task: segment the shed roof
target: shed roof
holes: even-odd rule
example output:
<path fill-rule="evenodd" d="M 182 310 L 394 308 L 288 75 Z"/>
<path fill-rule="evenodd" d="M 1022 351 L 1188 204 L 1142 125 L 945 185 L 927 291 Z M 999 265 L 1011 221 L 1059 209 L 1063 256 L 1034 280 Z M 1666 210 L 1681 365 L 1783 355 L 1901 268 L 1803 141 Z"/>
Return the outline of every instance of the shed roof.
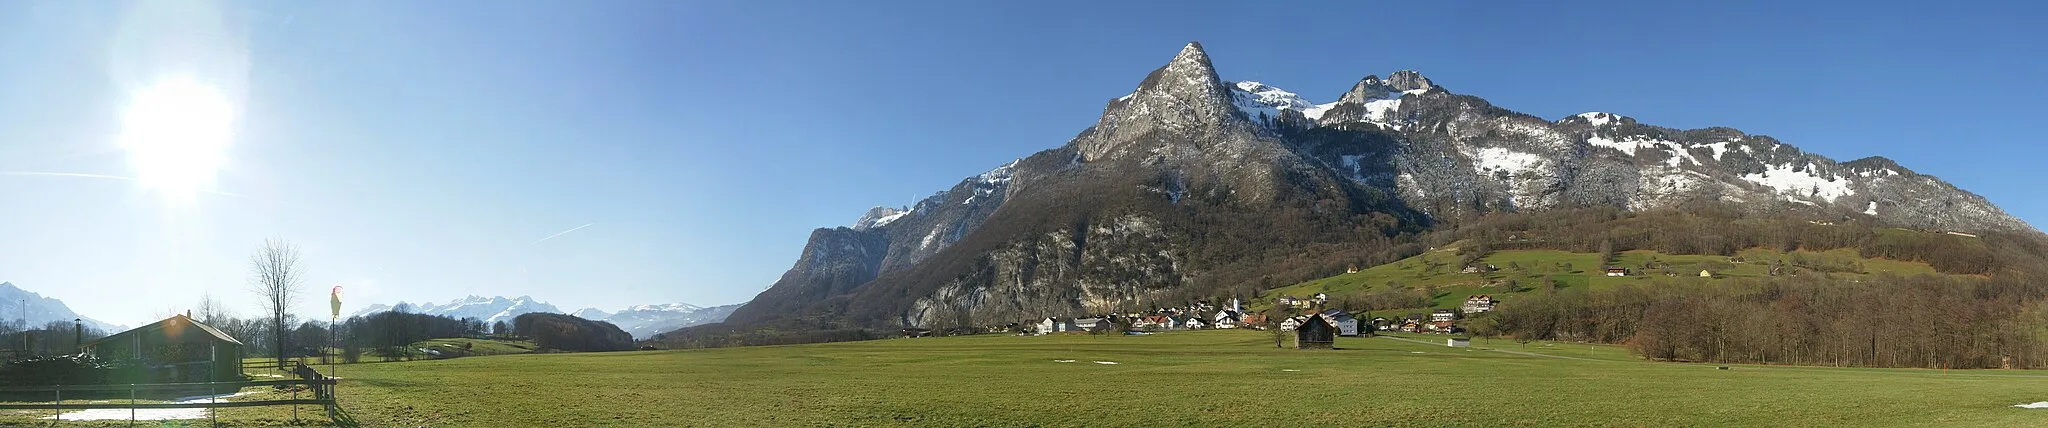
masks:
<path fill-rule="evenodd" d="M 209 335 L 219 340 L 239 345 L 245 345 L 236 339 L 211 326 L 192 319 L 183 314 L 178 314 L 169 318 L 153 323 L 111 335 L 81 344 L 80 347 L 91 347 L 114 338 L 136 333 L 138 332 L 163 329 L 167 324 L 178 323 L 188 324 Z"/>

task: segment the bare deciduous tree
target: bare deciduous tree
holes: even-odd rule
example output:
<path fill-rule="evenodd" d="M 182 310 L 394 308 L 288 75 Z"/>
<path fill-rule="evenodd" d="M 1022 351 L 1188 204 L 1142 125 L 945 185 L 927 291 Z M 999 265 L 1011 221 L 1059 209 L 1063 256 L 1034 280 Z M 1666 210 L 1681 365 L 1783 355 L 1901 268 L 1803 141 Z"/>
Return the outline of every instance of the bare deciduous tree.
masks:
<path fill-rule="evenodd" d="M 227 318 L 233 317 L 233 315 L 227 307 L 209 293 L 203 295 L 197 306 L 193 315 L 201 322 L 218 327 L 220 322 Z"/>
<path fill-rule="evenodd" d="M 277 362 L 281 367 L 285 362 L 285 352 L 287 333 L 287 321 L 291 305 L 302 293 L 303 278 L 298 266 L 299 253 L 296 247 L 283 240 L 267 240 L 251 259 L 251 266 L 254 272 L 252 279 L 254 289 L 262 299 L 262 307 L 271 318 L 277 354 Z"/>

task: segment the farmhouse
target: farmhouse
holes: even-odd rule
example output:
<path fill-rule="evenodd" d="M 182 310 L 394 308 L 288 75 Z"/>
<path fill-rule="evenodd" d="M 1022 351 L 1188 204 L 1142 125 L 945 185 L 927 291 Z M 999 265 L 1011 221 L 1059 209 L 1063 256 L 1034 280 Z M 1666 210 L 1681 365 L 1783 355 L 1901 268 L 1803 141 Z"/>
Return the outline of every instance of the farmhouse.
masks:
<path fill-rule="evenodd" d="M 1197 316 L 1191 316 L 1186 318 L 1185 322 L 1182 325 L 1182 327 L 1191 330 L 1209 328 L 1209 322 Z"/>
<path fill-rule="evenodd" d="M 1336 326 L 1326 317 L 1321 314 L 1315 314 L 1307 317 L 1296 331 L 1296 349 L 1333 349 L 1336 331 Z"/>
<path fill-rule="evenodd" d="M 241 364 L 243 343 L 213 327 L 191 319 L 188 315 L 180 314 L 164 320 L 82 344 L 81 351 L 108 360 L 139 360 L 148 367 L 150 381 L 164 383 L 222 381 L 238 381 L 243 379 Z"/>

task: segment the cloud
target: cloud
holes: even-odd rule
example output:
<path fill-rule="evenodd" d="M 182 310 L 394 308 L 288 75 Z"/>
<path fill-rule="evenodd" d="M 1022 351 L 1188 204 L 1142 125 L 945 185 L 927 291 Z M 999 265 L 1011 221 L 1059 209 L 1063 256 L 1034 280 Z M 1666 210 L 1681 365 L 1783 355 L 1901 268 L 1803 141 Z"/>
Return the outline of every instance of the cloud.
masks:
<path fill-rule="evenodd" d="M 0 175 L 15 176 L 64 177 L 102 179 L 135 182 L 136 178 L 124 176 L 87 173 L 52 172 L 19 171 L 0 171 Z M 197 189 L 198 192 L 230 197 L 241 198 L 241 195 L 222 191 L 207 189 Z"/>
<path fill-rule="evenodd" d="M 539 244 L 563 235 L 595 225 L 592 223 L 586 223 L 586 224 L 579 226 L 553 234 L 535 241 L 531 244 Z"/>

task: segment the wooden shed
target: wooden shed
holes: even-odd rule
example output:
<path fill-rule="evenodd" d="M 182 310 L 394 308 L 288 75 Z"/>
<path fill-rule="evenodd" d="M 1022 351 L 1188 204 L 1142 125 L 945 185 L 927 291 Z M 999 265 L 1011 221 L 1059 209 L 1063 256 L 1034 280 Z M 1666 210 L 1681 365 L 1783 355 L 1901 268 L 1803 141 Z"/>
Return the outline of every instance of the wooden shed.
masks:
<path fill-rule="evenodd" d="M 1308 316 L 1296 330 L 1296 349 L 1333 349 L 1337 330 L 1336 324 L 1323 314 L 1318 313 Z"/>
<path fill-rule="evenodd" d="M 180 314 L 161 321 L 119 333 L 81 345 L 81 351 L 109 361 L 139 360 L 148 367 L 149 381 L 158 383 L 239 381 L 244 379 L 241 367 L 243 344 L 215 328 Z"/>

